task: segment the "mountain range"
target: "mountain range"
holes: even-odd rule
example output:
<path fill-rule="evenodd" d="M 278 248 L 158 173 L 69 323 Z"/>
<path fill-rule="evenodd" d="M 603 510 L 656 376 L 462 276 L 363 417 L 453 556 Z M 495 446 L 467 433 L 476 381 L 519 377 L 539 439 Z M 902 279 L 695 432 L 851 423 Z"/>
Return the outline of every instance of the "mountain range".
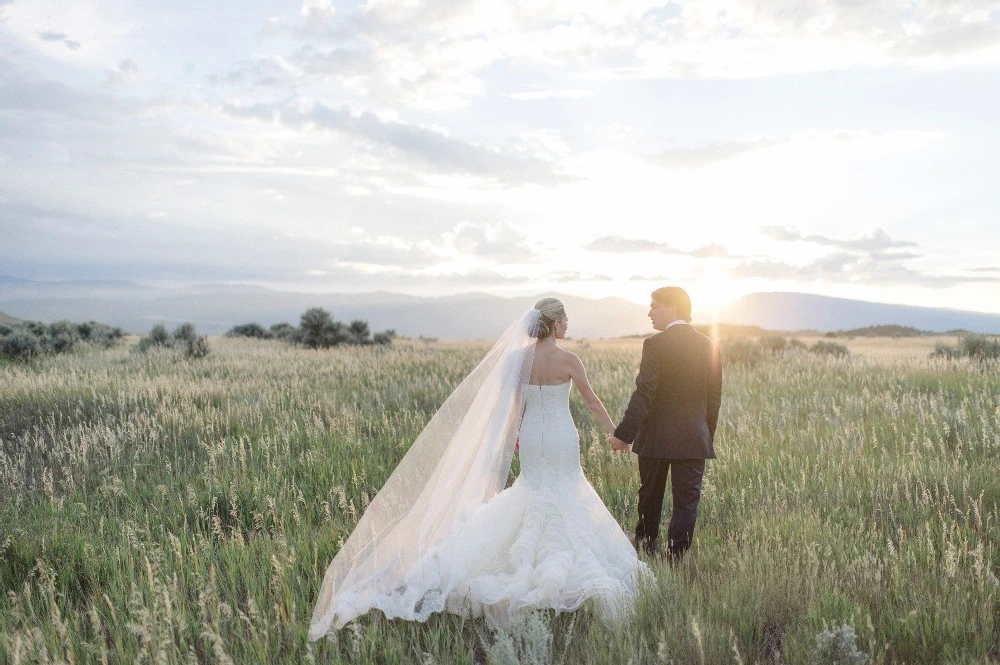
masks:
<path fill-rule="evenodd" d="M 256 322 L 266 326 L 281 322 L 297 323 L 302 312 L 313 306 L 327 308 L 337 320 L 365 319 L 375 331 L 394 329 L 399 335 L 435 337 L 442 339 L 493 339 L 522 311 L 542 296 L 507 298 L 478 292 L 442 297 L 419 297 L 385 292 L 320 294 L 272 290 L 257 286 L 212 284 L 180 288 L 151 287 L 124 281 L 89 281 L 41 282 L 0 276 L 0 310 L 12 317 L 35 320 L 97 320 L 136 333 L 146 333 L 156 322 L 171 326 L 190 321 L 203 333 L 217 335 L 240 323 Z M 959 329 L 983 333 L 1000 334 L 1000 314 L 876 303 L 799 293 L 751 293 L 722 308 L 717 321 L 784 331 L 816 330 L 821 332 L 893 324 L 936 333 Z M 570 337 L 585 338 L 614 337 L 650 333 L 646 306 L 618 298 L 593 299 L 560 295 L 570 316 Z M 714 317 L 695 310 L 695 323 L 707 323 Z"/>
<path fill-rule="evenodd" d="M 833 331 L 887 325 L 906 326 L 929 332 L 945 332 L 959 330 L 1000 335 L 1000 314 L 871 302 L 800 293 L 777 292 L 773 293 L 753 293 L 743 296 L 720 311 L 718 320 L 732 324 L 755 325 L 765 329 L 792 331 L 798 330 Z"/>

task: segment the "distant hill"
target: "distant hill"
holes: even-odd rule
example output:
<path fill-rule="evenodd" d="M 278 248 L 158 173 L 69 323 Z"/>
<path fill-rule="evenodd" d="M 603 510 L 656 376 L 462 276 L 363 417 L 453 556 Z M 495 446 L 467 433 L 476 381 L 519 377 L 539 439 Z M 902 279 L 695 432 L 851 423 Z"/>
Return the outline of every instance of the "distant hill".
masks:
<path fill-rule="evenodd" d="M 11 326 L 18 324 L 23 322 L 23 320 L 8 315 L 0 311 L 0 325 Z"/>
<path fill-rule="evenodd" d="M 864 337 L 917 337 L 938 334 L 927 331 L 923 331 L 912 327 L 895 325 L 879 325 L 877 326 L 870 326 L 848 330 L 837 331 L 837 334 L 845 336 Z"/>
<path fill-rule="evenodd" d="M 736 324 L 755 325 L 772 330 L 797 330 L 840 331 L 890 325 L 940 333 L 962 328 L 977 333 L 1000 333 L 1000 315 L 940 308 L 931 308 L 868 302 L 801 293 L 752 293 L 739 299 L 724 308 L 719 315 L 720 320 Z"/>
<path fill-rule="evenodd" d="M 366 319 L 374 330 L 394 329 L 398 334 L 411 337 L 424 336 L 446 340 L 469 339 L 494 339 L 520 314 L 548 293 L 516 298 L 507 298 L 477 293 L 434 298 L 427 298 L 381 292 L 355 294 L 284 292 L 252 287 L 210 285 L 183 289 L 160 289 L 131 285 L 109 290 L 104 284 L 94 293 L 88 294 L 76 284 L 70 289 L 71 295 L 63 296 L 50 284 L 42 283 L 38 286 L 20 284 L 14 297 L 8 296 L 6 286 L 0 283 L 0 307 L 24 317 L 45 321 L 64 319 L 103 321 L 132 333 L 146 333 L 155 323 L 164 323 L 168 328 L 189 320 L 204 334 L 218 335 L 238 324 L 252 322 L 268 325 L 283 322 L 297 324 L 302 313 L 313 305 L 326 308 L 340 321 Z M 591 299 L 558 295 L 566 305 L 570 317 L 569 336 L 575 338 L 615 337 L 649 331 L 648 307 L 617 298 Z M 26 297 L 30 288 L 36 290 L 34 297 Z"/>
<path fill-rule="evenodd" d="M 275 291 L 255 286 L 206 285 L 176 289 L 155 288 L 122 281 L 88 282 L 37 282 L 0 277 L 0 309 L 19 318 L 49 322 L 62 319 L 102 321 L 132 333 L 146 333 L 157 322 L 172 327 L 189 320 L 204 334 L 219 335 L 237 324 L 256 322 L 265 325 L 283 322 L 297 324 L 301 314 L 313 305 L 329 309 L 337 320 L 365 319 L 374 330 L 393 329 L 402 336 L 447 339 L 495 339 L 511 321 L 545 294 L 511 298 L 475 293 L 429 298 L 383 292 L 319 294 Z M 1000 315 L 873 303 L 797 293 L 758 293 L 745 296 L 720 311 L 721 336 L 756 336 L 786 331 L 845 331 L 886 326 L 887 331 L 911 328 L 918 331 L 941 332 L 963 329 L 981 333 L 1000 333 Z M 601 338 L 649 334 L 648 306 L 616 298 L 592 299 L 554 294 L 563 299 L 570 317 L 570 338 Z M 694 322 L 708 329 L 710 317 L 695 311 Z"/>

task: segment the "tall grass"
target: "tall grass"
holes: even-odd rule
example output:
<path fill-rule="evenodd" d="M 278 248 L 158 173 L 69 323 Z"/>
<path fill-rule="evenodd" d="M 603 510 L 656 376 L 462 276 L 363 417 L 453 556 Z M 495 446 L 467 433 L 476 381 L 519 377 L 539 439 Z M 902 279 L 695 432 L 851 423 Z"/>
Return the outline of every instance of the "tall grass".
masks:
<path fill-rule="evenodd" d="M 212 662 L 451 663 L 482 662 L 499 648 L 482 621 L 448 615 L 435 616 L 425 624 L 392 622 L 373 614 L 313 645 L 305 639 L 312 606 L 327 563 L 426 421 L 486 350 L 482 344 L 434 344 L 312 351 L 261 340 L 212 339 L 212 355 L 193 361 L 170 349 L 137 356 L 125 347 L 83 351 L 0 368 L 0 662 Z M 792 353 L 754 364 L 728 366 L 717 447 L 721 458 L 709 464 L 694 547 L 677 569 L 654 561 L 657 583 L 642 593 L 631 625 L 609 629 L 587 607 L 573 615 L 543 616 L 556 663 L 810 662 L 825 631 L 847 623 L 871 663 L 980 662 L 1000 658 L 999 510 L 1000 376 L 993 364 L 929 359 L 899 361 Z M 613 456 L 575 393 L 571 405 L 581 436 L 581 454 L 587 476 L 626 531 L 634 525 L 638 475 L 634 459 Z M 641 345 L 574 345 L 611 413 L 620 414 L 630 394 Z"/>

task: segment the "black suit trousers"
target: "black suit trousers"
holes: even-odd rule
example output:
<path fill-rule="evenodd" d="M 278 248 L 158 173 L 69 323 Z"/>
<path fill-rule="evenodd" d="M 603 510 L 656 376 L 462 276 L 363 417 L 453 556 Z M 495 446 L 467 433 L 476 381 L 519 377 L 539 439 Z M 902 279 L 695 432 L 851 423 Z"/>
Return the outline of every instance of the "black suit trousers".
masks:
<path fill-rule="evenodd" d="M 638 520 L 635 532 L 635 545 L 649 554 L 655 554 L 667 479 L 671 476 L 672 509 L 668 532 L 668 554 L 677 559 L 690 547 L 693 536 L 705 467 L 705 460 L 670 460 L 638 455 L 638 463 L 641 483 L 638 498 Z"/>

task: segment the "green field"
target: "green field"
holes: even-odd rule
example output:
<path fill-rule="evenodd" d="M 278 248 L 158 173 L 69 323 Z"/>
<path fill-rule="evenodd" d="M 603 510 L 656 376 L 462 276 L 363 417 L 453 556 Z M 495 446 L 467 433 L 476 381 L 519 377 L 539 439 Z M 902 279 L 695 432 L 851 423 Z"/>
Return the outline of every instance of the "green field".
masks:
<path fill-rule="evenodd" d="M 481 621 L 446 615 L 418 625 L 371 615 L 315 645 L 305 639 L 313 602 L 327 564 L 370 500 L 434 411 L 485 352 L 485 344 L 403 343 L 392 349 L 350 348 L 316 352 L 267 341 L 213 339 L 209 357 L 191 361 L 175 351 L 138 355 L 127 346 L 38 359 L 29 365 L 0 365 L 0 662 L 483 663 L 483 646 L 494 638 Z M 554 640 L 554 663 L 809 663 L 820 631 L 848 622 L 873 663 L 994 662 L 1000 659 L 1000 368 L 996 365 L 856 353 L 840 360 L 794 351 L 752 366 L 727 365 L 717 449 L 720 458 L 709 466 L 694 548 L 676 570 L 654 562 L 658 585 L 642 594 L 633 624 L 617 630 L 603 626 L 589 609 L 546 619 Z M 634 458 L 612 456 L 576 393 L 572 401 L 587 476 L 627 532 L 634 525 L 637 472 Z M 613 418 L 621 417 L 637 369 L 640 340 L 567 344 L 581 355 Z"/>

